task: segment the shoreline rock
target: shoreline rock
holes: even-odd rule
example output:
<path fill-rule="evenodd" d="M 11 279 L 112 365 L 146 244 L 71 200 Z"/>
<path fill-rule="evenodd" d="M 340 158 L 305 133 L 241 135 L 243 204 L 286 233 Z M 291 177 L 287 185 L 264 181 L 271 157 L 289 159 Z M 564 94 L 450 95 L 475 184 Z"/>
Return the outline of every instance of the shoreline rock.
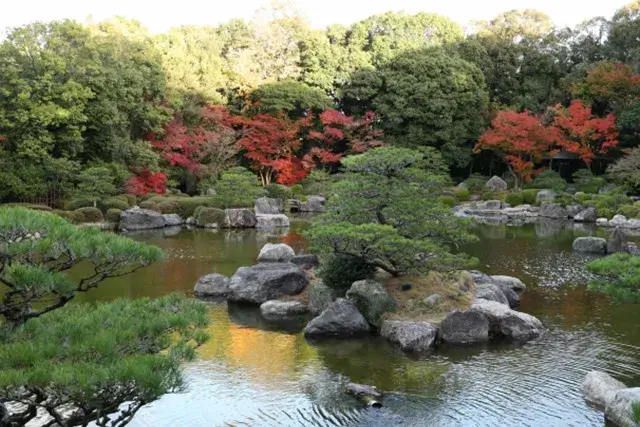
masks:
<path fill-rule="evenodd" d="M 416 321 L 394 320 L 384 320 L 380 332 L 381 336 L 391 342 L 399 345 L 403 351 L 418 352 L 424 352 L 430 350 L 435 344 L 438 332 L 438 326 L 428 322 Z"/>
<path fill-rule="evenodd" d="M 369 324 L 365 318 L 358 310 L 355 304 L 351 301 L 341 298 L 332 303 L 318 316 L 310 321 L 304 329 L 304 335 L 308 338 L 346 338 L 366 335 L 370 332 L 370 328 Z"/>
<path fill-rule="evenodd" d="M 268 319 L 283 319 L 303 315 L 308 313 L 308 307 L 301 302 L 297 301 L 291 301 L 269 300 L 260 305 L 261 314 Z"/>
<path fill-rule="evenodd" d="M 308 285 L 308 277 L 294 264 L 286 262 L 281 263 L 261 263 L 248 267 L 240 267 L 230 279 L 228 297 L 230 301 L 257 304 L 261 304 L 269 300 L 277 299 L 283 296 L 289 296 L 298 294 Z"/>
<path fill-rule="evenodd" d="M 196 283 L 194 289 L 194 296 L 201 298 L 220 298 L 227 297 L 229 291 L 230 279 L 220 274 L 215 273 L 213 274 L 208 274 L 199 278 Z"/>

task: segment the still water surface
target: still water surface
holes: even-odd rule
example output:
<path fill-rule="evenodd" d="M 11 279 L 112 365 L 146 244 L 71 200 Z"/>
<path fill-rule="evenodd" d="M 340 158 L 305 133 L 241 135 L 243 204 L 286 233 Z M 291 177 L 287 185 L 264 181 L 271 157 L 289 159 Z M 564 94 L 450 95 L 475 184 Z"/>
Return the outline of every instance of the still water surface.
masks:
<path fill-rule="evenodd" d="M 201 359 L 187 367 L 188 388 L 184 393 L 168 395 L 140 411 L 133 426 L 544 426 L 604 426 L 603 414 L 584 404 L 579 392 L 580 383 L 589 369 L 605 370 L 631 386 L 640 386 L 640 319 L 638 305 L 612 305 L 606 298 L 586 291 L 580 284 L 589 279 L 582 266 L 591 258 L 571 253 L 573 237 L 597 233 L 588 229 L 548 223 L 516 227 L 478 227 L 480 241 L 463 249 L 480 259 L 481 269 L 489 273 L 518 276 L 529 286 L 520 309 L 539 317 L 550 331 L 544 339 L 525 345 L 499 345 L 459 349 L 442 349 L 425 357 L 410 357 L 378 338 L 309 344 L 300 333 L 301 325 L 272 325 L 262 319 L 258 310 L 226 305 L 212 305 L 211 339 L 201 350 Z M 243 231 L 167 230 L 132 235 L 137 239 L 161 246 L 169 257 L 162 263 L 110 283 L 87 296 L 93 300 L 107 300 L 116 297 L 160 296 L 176 290 L 190 292 L 198 277 L 215 271 L 230 276 L 239 266 L 252 264 L 263 243 L 283 240 L 300 250 L 305 242 L 294 232 L 305 226 L 298 223 L 288 232 Z M 360 403 L 341 394 L 340 382 L 344 379 L 374 385 L 386 393 L 383 409 L 364 409 Z"/>

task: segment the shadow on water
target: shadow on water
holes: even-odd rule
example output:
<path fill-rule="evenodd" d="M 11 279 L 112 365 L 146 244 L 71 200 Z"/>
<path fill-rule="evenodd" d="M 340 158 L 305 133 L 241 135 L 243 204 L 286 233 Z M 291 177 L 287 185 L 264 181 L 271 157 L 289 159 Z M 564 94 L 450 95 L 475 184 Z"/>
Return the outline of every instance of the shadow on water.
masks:
<path fill-rule="evenodd" d="M 187 391 L 169 395 L 142 409 L 132 425 L 143 426 L 562 426 L 603 426 L 603 414 L 585 404 L 578 390 L 585 374 L 592 369 L 605 370 L 631 386 L 640 386 L 640 325 L 637 305 L 612 305 L 605 297 L 587 291 L 584 285 L 590 278 L 583 266 L 594 257 L 573 254 L 570 247 L 575 237 L 589 235 L 605 236 L 609 232 L 563 222 L 517 226 L 478 227 L 479 241 L 462 249 L 480 260 L 481 269 L 491 274 L 505 274 L 519 277 L 529 286 L 519 309 L 539 317 L 550 331 L 541 340 L 523 345 L 499 344 L 468 348 L 442 348 L 425 355 L 407 355 L 378 337 L 357 340 L 306 342 L 301 332 L 304 322 L 273 323 L 262 318 L 258 309 L 223 303 L 211 303 L 211 340 L 200 349 L 200 361 L 186 366 Z M 306 223 L 297 221 L 291 231 L 247 231 L 165 230 L 131 235 L 136 239 L 158 245 L 168 254 L 164 262 L 111 282 L 84 298 L 106 300 L 121 296 L 135 297 L 163 295 L 175 290 L 190 292 L 198 277 L 215 271 L 229 276 L 240 266 L 252 264 L 264 242 L 285 241 L 302 251 L 307 243 L 294 231 Z M 383 409 L 369 409 L 343 393 L 341 383 L 347 380 L 374 385 L 386 393 Z"/>

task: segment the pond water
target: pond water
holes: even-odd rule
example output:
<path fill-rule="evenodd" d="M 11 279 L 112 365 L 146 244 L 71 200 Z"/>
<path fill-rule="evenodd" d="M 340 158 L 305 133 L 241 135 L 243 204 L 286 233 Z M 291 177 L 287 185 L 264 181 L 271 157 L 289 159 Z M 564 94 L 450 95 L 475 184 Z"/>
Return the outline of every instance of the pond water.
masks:
<path fill-rule="evenodd" d="M 478 257 L 482 271 L 519 277 L 529 286 L 520 309 L 539 317 L 550 331 L 542 340 L 524 345 L 488 345 L 483 347 L 442 349 L 421 358 L 407 355 L 378 338 L 308 344 L 300 333 L 301 325 L 274 325 L 262 320 L 258 309 L 212 304 L 211 340 L 201 348 L 199 361 L 185 367 L 189 385 L 184 393 L 168 395 L 141 410 L 134 420 L 133 426 L 506 426 L 604 426 L 603 414 L 585 404 L 578 388 L 588 370 L 605 370 L 631 386 L 640 386 L 640 320 L 638 305 L 612 305 L 605 297 L 586 291 L 582 284 L 589 278 L 582 266 L 591 258 L 571 253 L 571 243 L 576 236 L 605 233 L 569 225 L 548 223 L 517 227 L 481 226 L 476 230 L 481 240 L 462 249 Z M 296 231 L 306 226 L 297 221 L 290 232 L 241 231 L 167 230 L 132 235 L 135 239 L 159 245 L 168 255 L 163 263 L 141 270 L 128 277 L 112 281 L 84 297 L 93 300 L 107 300 L 116 297 L 160 296 L 176 290 L 190 292 L 198 277 L 215 271 L 230 276 L 239 266 L 252 265 L 263 243 L 283 240 L 298 250 L 305 244 Z M 383 409 L 369 409 L 341 393 L 339 385 L 343 378 L 376 386 L 386 393 Z"/>

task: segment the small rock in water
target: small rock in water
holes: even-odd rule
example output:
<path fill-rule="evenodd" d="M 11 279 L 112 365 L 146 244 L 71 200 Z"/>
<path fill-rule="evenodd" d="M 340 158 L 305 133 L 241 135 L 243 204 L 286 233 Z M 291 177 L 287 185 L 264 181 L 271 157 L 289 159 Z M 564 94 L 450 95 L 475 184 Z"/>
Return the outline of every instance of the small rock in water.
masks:
<path fill-rule="evenodd" d="M 371 386 L 362 384 L 352 383 L 348 383 L 345 387 L 348 394 L 353 395 L 357 397 L 370 396 L 378 398 L 382 397 L 382 395 L 375 386 Z"/>

